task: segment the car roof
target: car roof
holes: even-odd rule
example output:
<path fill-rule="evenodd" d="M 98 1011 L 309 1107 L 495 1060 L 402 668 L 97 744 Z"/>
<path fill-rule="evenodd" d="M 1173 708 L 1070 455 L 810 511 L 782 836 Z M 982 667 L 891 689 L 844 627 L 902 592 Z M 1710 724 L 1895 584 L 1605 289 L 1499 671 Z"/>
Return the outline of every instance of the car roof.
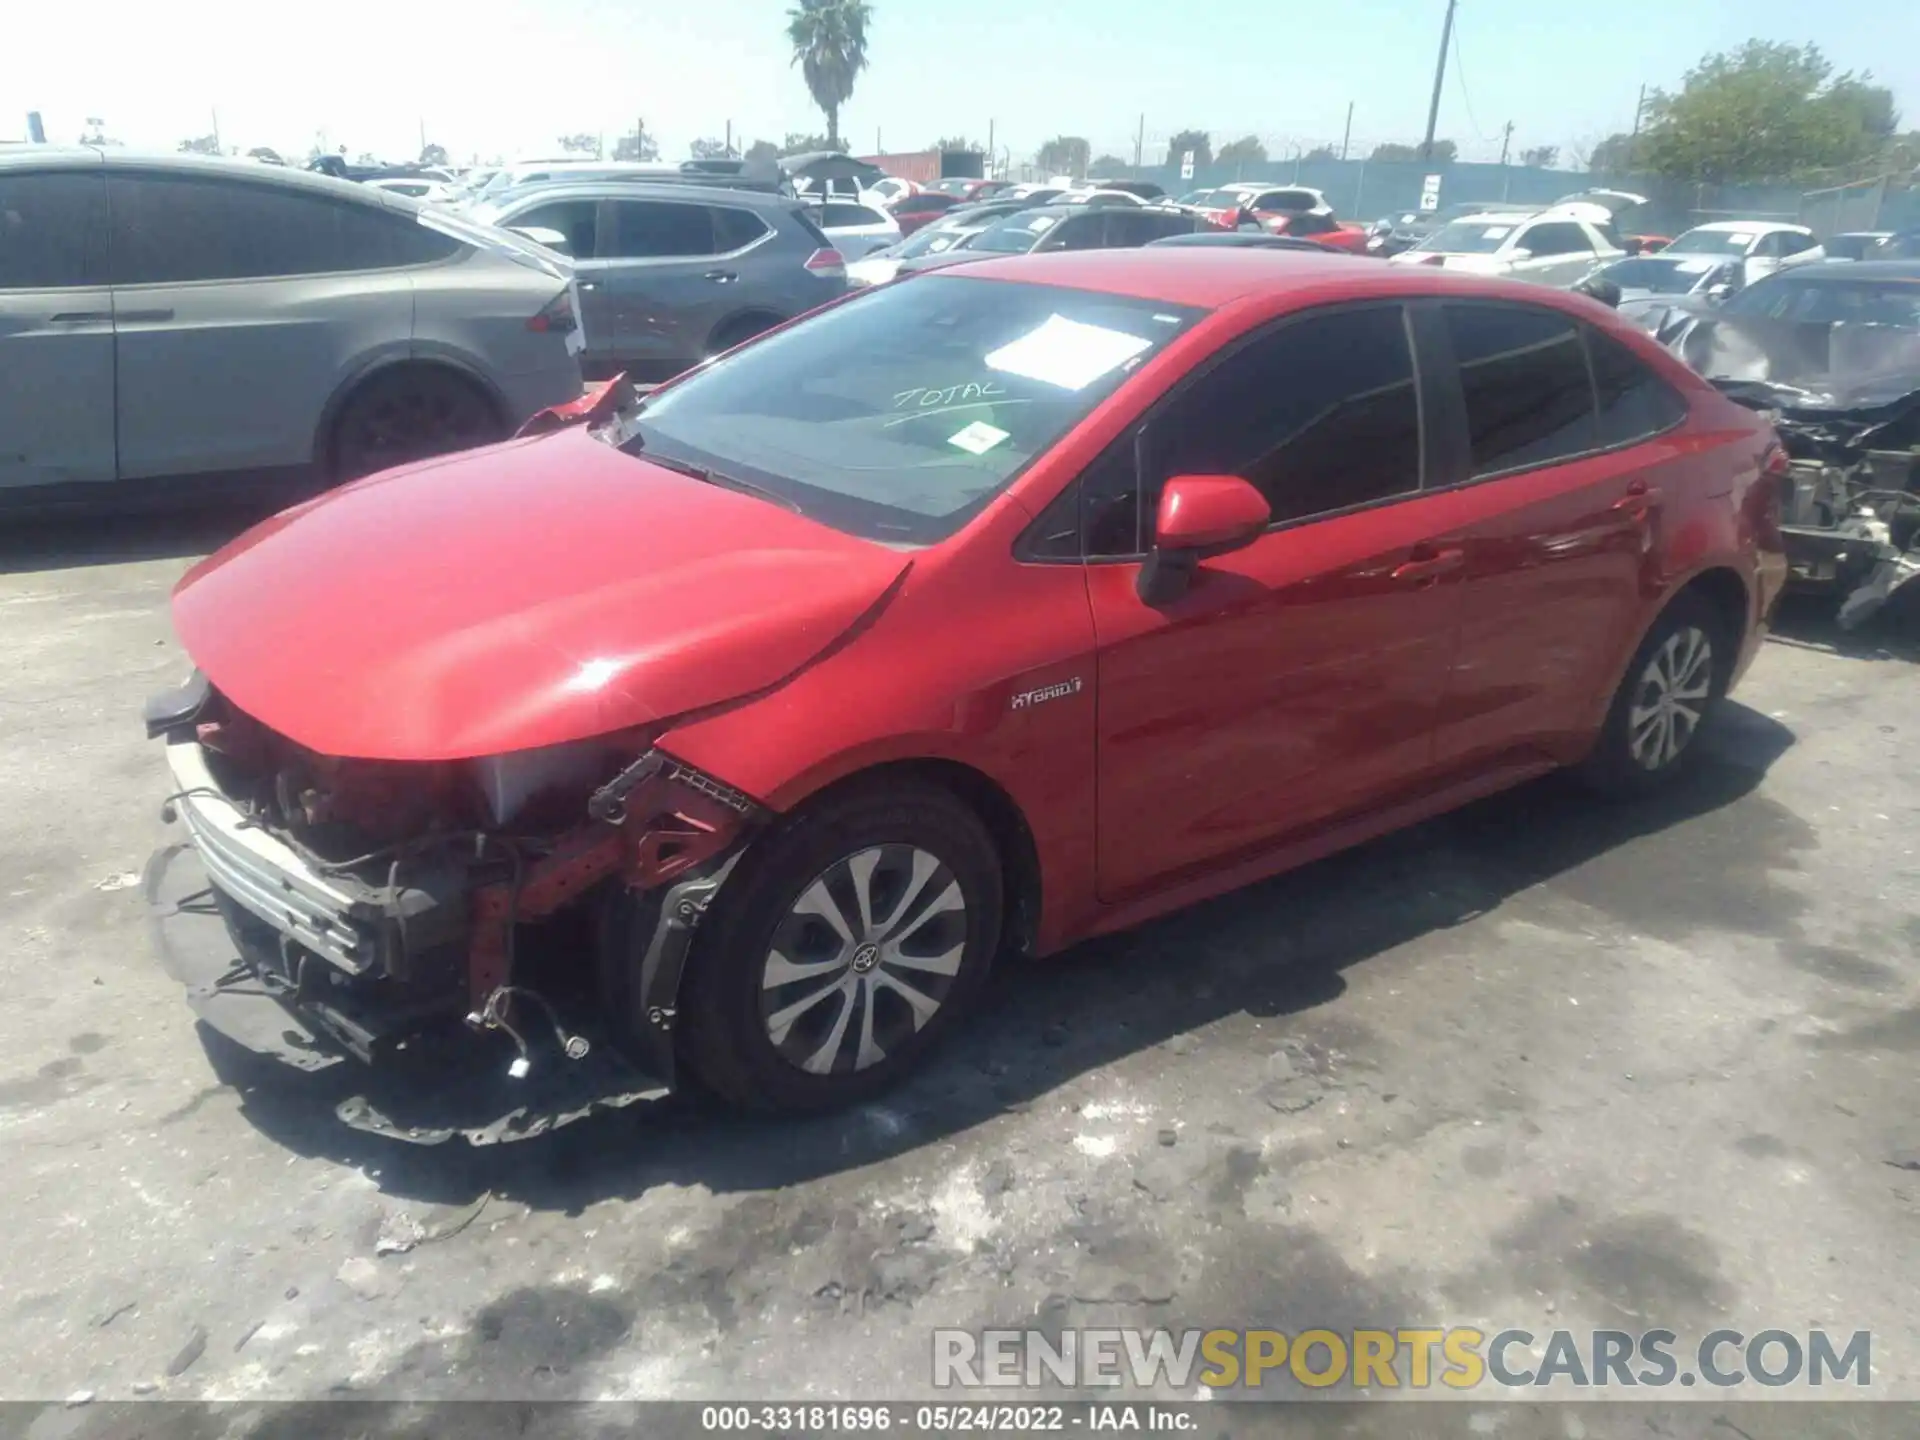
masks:
<path fill-rule="evenodd" d="M 1750 233 L 1769 233 L 1779 231 L 1802 233 L 1811 233 L 1807 227 L 1795 223 L 1766 221 L 1732 221 L 1707 222 L 1690 227 L 1688 231 L 1699 231 L 1719 233 L 1737 232 Z"/>
<path fill-rule="evenodd" d="M 109 171 L 143 171 L 187 177 L 230 179 L 322 194 L 411 215 L 420 211 L 419 201 L 387 189 L 290 166 L 265 164 L 248 158 L 203 156 L 169 152 L 146 152 L 115 147 L 29 145 L 0 149 L 0 170 L 61 169 L 98 165 Z M 394 176 L 389 179 L 421 179 L 426 177 Z"/>
<path fill-rule="evenodd" d="M 963 268 L 970 278 L 1057 285 L 1174 304 L 1216 308 L 1249 296 L 1296 292 L 1302 300 L 1437 295 L 1457 295 L 1516 300 L 1574 311 L 1570 293 L 1541 285 L 1464 275 L 1435 267 L 1357 263 L 1352 256 L 1329 250 L 1319 254 L 1285 253 L 1235 247 L 1146 247 L 983 258 Z M 1853 264 L 1844 268 L 1855 273 L 1869 267 Z"/>
<path fill-rule="evenodd" d="M 584 178 L 577 181 L 566 181 L 516 188 L 502 198 L 509 204 L 536 197 L 543 201 L 570 198 L 652 199 L 702 203 L 722 203 L 745 208 L 775 208 L 791 212 L 811 208 L 805 200 L 764 191 L 723 186 L 700 186 L 667 181 L 655 183 Z M 835 203 L 858 203 L 846 197 L 835 197 Z"/>

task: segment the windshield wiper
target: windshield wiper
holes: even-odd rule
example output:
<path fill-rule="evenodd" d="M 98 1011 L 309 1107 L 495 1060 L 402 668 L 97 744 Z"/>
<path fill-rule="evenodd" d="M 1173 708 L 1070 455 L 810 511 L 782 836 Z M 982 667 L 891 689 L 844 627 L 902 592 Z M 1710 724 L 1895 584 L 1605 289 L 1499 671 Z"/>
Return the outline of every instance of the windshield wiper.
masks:
<path fill-rule="evenodd" d="M 771 501 L 795 513 L 804 513 L 801 506 L 791 498 L 769 488 L 698 464 L 646 451 L 637 433 L 629 443 L 629 448 L 643 453 L 648 462 L 718 487 L 749 494 Z"/>

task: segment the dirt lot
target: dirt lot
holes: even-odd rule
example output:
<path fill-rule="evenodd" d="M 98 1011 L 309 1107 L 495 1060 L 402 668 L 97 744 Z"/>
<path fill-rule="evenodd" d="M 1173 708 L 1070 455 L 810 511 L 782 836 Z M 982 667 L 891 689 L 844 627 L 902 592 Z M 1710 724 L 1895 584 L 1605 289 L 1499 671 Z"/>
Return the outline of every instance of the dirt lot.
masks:
<path fill-rule="evenodd" d="M 1920 1399 L 1920 865 L 1920 667 L 1885 635 L 1834 647 L 1816 624 L 1768 646 L 1686 791 L 1648 809 L 1601 809 L 1562 783 L 1547 782 L 1134 933 L 996 976 L 987 1010 L 921 1082 L 876 1107 L 806 1124 L 748 1124 L 683 1109 L 602 1118 L 529 1146 L 409 1148 L 346 1131 L 330 1116 L 343 1080 L 262 1074 L 202 1035 L 149 949 L 136 875 L 160 834 L 161 761 L 138 727 L 139 701 L 183 670 L 164 612 L 168 586 L 223 525 L 176 522 L 16 533 L 0 558 L 0 922 L 9 1002 L 0 1013 L 1 1398 L 489 1397 L 908 1396 L 925 1393 L 935 1324 L 1386 1325 L 1872 1329 L 1875 1389 Z"/>

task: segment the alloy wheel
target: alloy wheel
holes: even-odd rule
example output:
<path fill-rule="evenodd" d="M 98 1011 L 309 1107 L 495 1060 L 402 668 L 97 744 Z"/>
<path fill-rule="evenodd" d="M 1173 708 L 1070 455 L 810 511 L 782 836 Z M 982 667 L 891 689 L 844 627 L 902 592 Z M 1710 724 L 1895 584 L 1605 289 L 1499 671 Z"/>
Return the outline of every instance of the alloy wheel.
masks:
<path fill-rule="evenodd" d="M 868 847 L 835 862 L 803 889 L 777 927 L 762 969 L 760 1013 L 768 1040 L 786 1063 L 817 1076 L 866 1070 L 924 1027 L 945 1001 L 961 968 L 968 932 L 968 909 L 959 881 L 946 864 L 927 850 L 905 844 Z"/>
<path fill-rule="evenodd" d="M 1657 771 L 1673 763 L 1693 738 L 1710 698 L 1713 675 L 1712 646 L 1707 634 L 1697 626 L 1685 626 L 1675 630 L 1648 660 L 1638 680 L 1628 718 L 1629 751 L 1635 763 L 1646 771 Z"/>

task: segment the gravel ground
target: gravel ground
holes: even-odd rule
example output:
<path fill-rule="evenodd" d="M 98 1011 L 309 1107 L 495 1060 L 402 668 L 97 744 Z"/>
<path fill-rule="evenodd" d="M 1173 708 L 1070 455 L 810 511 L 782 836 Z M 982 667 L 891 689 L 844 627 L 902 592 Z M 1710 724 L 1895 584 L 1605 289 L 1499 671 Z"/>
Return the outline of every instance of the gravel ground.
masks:
<path fill-rule="evenodd" d="M 1684 790 L 1646 808 L 1605 808 L 1550 780 L 1129 934 L 996 975 L 985 1011 L 918 1083 L 861 1112 L 797 1124 L 742 1123 L 683 1107 L 599 1118 L 536 1143 L 483 1150 L 392 1145 L 338 1126 L 339 1074 L 279 1077 L 204 1037 L 152 955 L 135 877 L 160 835 L 161 761 L 136 723 L 140 700 L 182 672 L 164 607 L 171 582 L 232 523 L 180 521 L 16 533 L 0 555 L 0 918 L 10 1002 L 0 1014 L 1 1398 L 655 1397 L 927 1395 L 934 1325 L 1414 1325 L 1872 1330 L 1875 1391 L 1920 1400 L 1920 995 L 1916 656 L 1883 634 L 1837 644 L 1815 621 L 1768 645 Z M 1778 1406 L 1743 1413 L 1740 1434 L 1810 1434 Z M 1699 1405 L 1665 1434 L 1724 1434 Z"/>

